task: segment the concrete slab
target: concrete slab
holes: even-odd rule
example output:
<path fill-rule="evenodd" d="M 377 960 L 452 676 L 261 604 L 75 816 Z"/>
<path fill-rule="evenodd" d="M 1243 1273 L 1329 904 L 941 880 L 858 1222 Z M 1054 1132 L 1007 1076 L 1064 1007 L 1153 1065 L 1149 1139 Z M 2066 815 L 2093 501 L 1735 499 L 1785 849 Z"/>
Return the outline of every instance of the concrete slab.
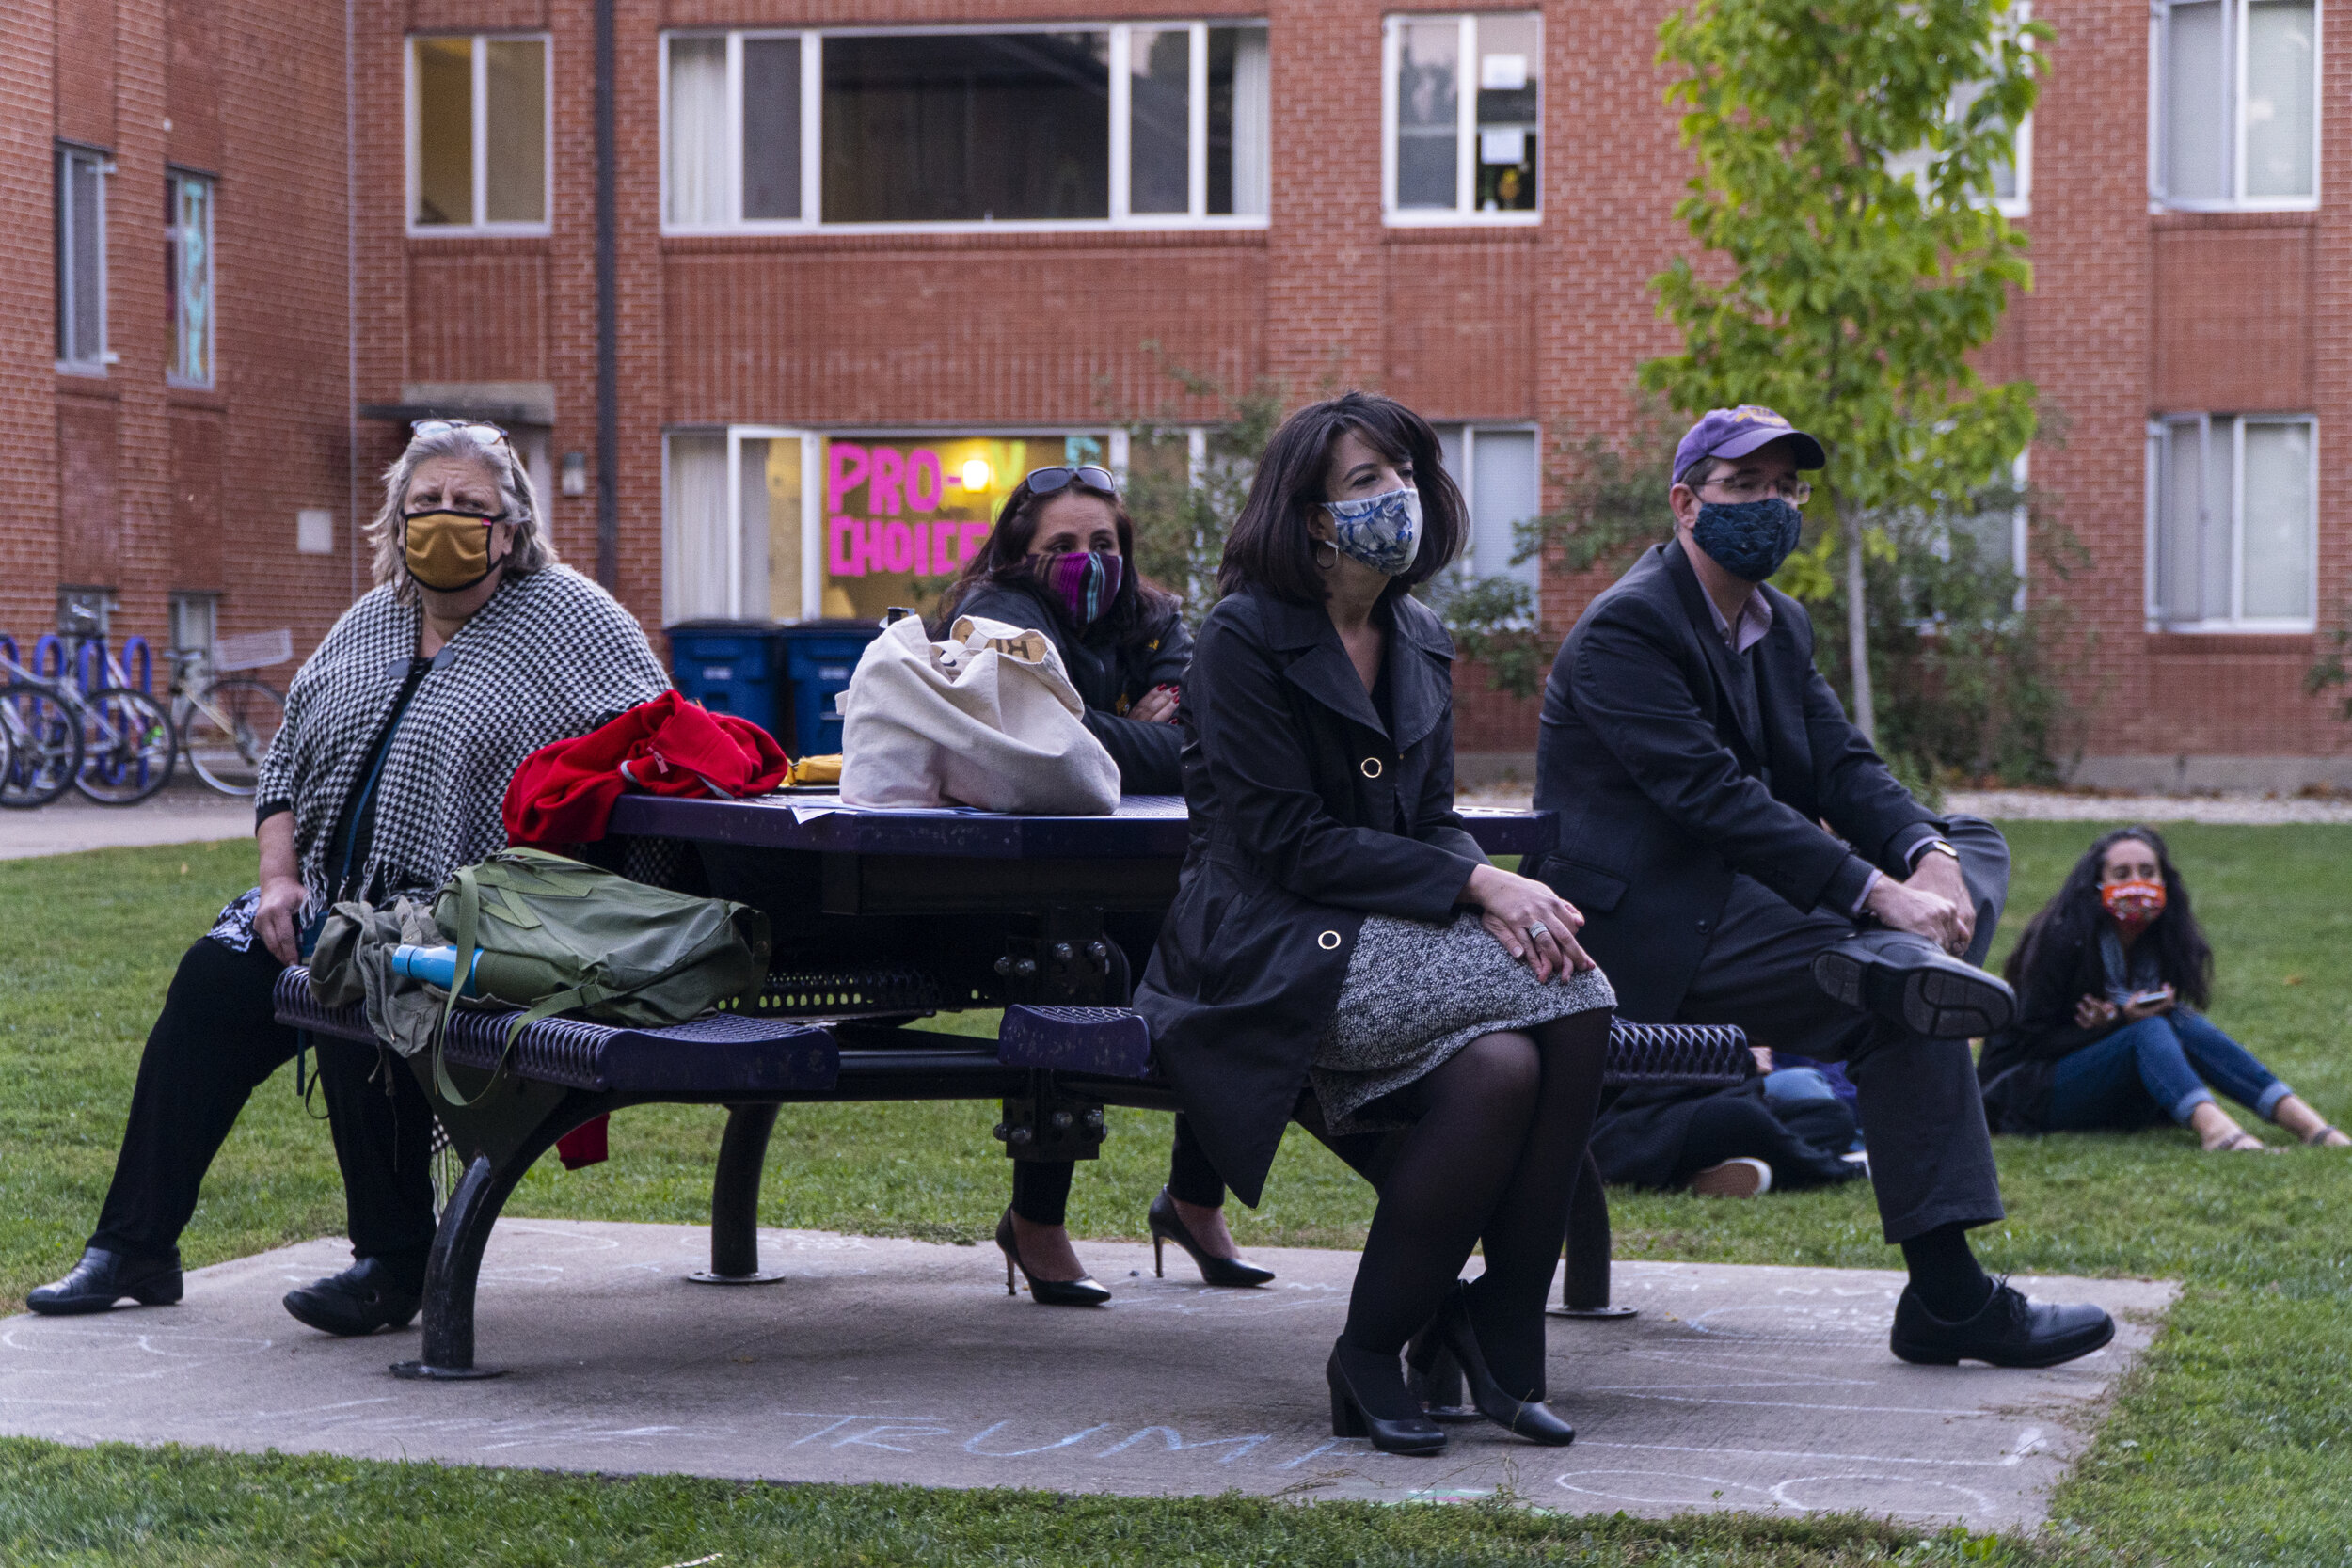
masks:
<path fill-rule="evenodd" d="M 1354 1254 L 1298 1249 L 1253 1253 L 1281 1276 L 1261 1291 L 1208 1291 L 1184 1264 L 1158 1281 L 1143 1246 L 1089 1242 L 1081 1252 L 1118 1297 L 1108 1309 L 1047 1309 L 1006 1297 L 994 1251 L 796 1231 L 762 1233 L 763 1261 L 787 1277 L 766 1287 L 698 1287 L 682 1276 L 707 1260 L 706 1232 L 693 1227 L 511 1219 L 499 1225 L 485 1270 L 479 1326 L 483 1363 L 508 1372 L 486 1383 L 420 1385 L 391 1380 L 386 1364 L 415 1353 L 415 1331 L 352 1342 L 311 1334 L 282 1315 L 277 1296 L 346 1259 L 341 1243 L 317 1241 L 195 1273 L 181 1307 L 0 1322 L 0 1431 L 67 1441 L 163 1441 L 502 1465 L 1157 1495 L 1239 1492 L 1317 1497 L 1471 1497 L 1506 1485 L 1533 1503 L 1567 1512 L 1737 1509 L 1784 1514 L 1846 1509 L 1984 1528 L 2029 1524 L 2098 1419 L 2102 1396 L 2142 1346 L 2174 1289 L 2160 1282 L 2061 1279 L 2021 1281 L 2041 1296 L 2102 1302 L 2124 1320 L 2116 1345 L 2074 1366 L 2040 1372 L 1905 1367 L 1884 1348 L 1899 1275 L 1859 1271 L 1630 1263 L 1619 1265 L 1619 1300 L 1642 1308 L 1630 1323 L 1550 1322 L 1549 1387 L 1581 1432 L 1570 1449 L 1539 1449 L 1483 1423 L 1457 1428 L 1443 1458 L 1399 1460 L 1330 1436 L 1321 1364 L 1343 1319 Z"/>

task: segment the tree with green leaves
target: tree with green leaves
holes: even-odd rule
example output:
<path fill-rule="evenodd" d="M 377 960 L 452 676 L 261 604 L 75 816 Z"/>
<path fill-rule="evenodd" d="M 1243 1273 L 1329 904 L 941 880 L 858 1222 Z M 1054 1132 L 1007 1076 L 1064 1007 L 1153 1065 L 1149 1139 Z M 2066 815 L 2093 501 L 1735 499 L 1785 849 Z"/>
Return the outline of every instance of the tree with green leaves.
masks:
<path fill-rule="evenodd" d="M 1660 61 L 1680 73 L 1666 94 L 1698 166 L 1677 214 L 1721 264 L 1680 256 L 1653 280 L 1661 313 L 1681 330 L 1684 352 L 1645 364 L 1641 382 L 1688 414 L 1740 404 L 1767 404 L 1824 441 L 1831 460 L 1817 490 L 1834 520 L 1790 565 L 1826 578 L 1843 550 L 1852 718 L 1867 736 L 1877 731 L 1869 657 L 1865 556 L 1895 557 L 1899 518 L 1977 515 L 2003 489 L 2037 426 L 2031 383 L 1984 384 L 1969 358 L 1995 338 L 2010 291 L 2031 286 L 2026 239 L 1994 207 L 1997 179 L 2013 158 L 2016 129 L 2035 102 L 2047 26 L 2024 21 L 2021 0 L 1699 0 L 1661 23 Z"/>

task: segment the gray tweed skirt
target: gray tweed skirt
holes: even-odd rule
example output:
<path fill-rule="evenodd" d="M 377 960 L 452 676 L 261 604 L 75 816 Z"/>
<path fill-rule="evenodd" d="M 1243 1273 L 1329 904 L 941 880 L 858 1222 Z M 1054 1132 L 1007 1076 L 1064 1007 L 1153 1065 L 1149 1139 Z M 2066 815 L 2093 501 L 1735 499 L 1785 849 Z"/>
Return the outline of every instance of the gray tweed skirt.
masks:
<path fill-rule="evenodd" d="M 1448 925 L 1367 915 L 1346 969 L 1335 1014 L 1311 1058 L 1310 1077 L 1330 1132 L 1376 1132 L 1410 1124 L 1394 1117 L 1356 1115 L 1377 1100 L 1422 1078 L 1482 1034 L 1531 1028 L 1551 1020 L 1615 1006 L 1614 990 L 1598 968 L 1541 984 L 1524 962 L 1511 958 L 1473 913 L 1461 912 Z"/>

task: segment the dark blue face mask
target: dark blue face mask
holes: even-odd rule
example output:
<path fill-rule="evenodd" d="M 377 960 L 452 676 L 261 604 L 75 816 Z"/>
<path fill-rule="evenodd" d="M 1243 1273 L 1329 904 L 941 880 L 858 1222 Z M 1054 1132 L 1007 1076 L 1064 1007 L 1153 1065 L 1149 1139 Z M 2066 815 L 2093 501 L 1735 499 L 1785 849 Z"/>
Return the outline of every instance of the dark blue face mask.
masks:
<path fill-rule="evenodd" d="M 1693 542 L 1715 562 L 1735 577 L 1758 584 L 1772 577 L 1799 545 L 1804 515 L 1796 506 L 1776 496 L 1756 500 L 1737 503 L 1702 502 L 1692 529 Z"/>

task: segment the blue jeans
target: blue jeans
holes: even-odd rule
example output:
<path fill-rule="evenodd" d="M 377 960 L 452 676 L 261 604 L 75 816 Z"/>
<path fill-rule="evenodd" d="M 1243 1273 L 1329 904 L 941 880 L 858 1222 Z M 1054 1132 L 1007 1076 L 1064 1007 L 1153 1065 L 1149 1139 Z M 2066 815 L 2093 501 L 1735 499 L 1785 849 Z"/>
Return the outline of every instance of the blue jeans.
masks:
<path fill-rule="evenodd" d="M 2246 1050 L 2200 1015 L 2177 1006 L 2173 1011 L 2126 1025 L 2058 1062 L 2053 1075 L 2045 1125 L 2052 1131 L 2134 1128 L 2154 1124 L 2165 1117 L 2186 1125 L 2196 1106 L 2215 1101 L 2208 1083 L 2265 1118 L 2291 1090 Z"/>

